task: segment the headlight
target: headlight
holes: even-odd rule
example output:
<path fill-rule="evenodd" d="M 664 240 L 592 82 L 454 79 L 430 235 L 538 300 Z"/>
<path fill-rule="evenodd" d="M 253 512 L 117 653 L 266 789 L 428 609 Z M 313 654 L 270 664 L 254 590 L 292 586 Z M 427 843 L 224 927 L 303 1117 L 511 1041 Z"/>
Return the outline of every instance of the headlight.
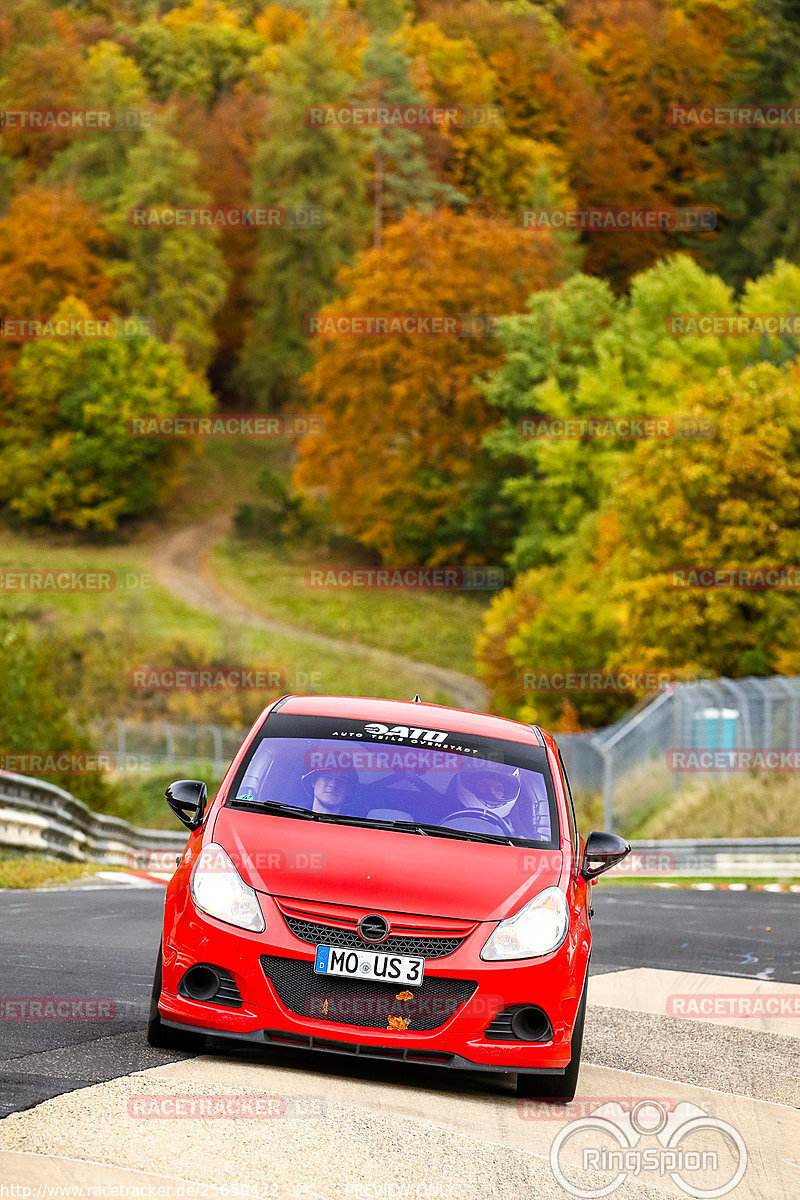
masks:
<path fill-rule="evenodd" d="M 480 957 L 484 960 L 506 960 L 539 957 L 551 952 L 559 946 L 567 934 L 569 922 L 567 904 L 564 894 L 556 887 L 548 887 L 510 918 L 500 922 L 483 947 Z"/>
<path fill-rule="evenodd" d="M 193 901 L 200 910 L 224 922 L 255 932 L 264 932 L 265 920 L 255 891 L 243 881 L 225 851 L 219 845 L 213 844 L 202 851 L 191 876 L 190 889 Z"/>

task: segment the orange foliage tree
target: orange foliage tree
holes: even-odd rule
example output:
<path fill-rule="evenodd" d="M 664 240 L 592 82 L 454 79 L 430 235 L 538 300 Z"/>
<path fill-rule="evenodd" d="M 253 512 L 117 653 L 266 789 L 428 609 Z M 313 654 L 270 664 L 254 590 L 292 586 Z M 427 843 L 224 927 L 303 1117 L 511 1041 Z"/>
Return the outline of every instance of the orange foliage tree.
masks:
<path fill-rule="evenodd" d="M 44 110 L 80 108 L 81 92 L 84 69 L 82 49 L 78 35 L 68 16 L 60 10 L 45 15 L 22 10 L 16 30 L 9 18 L 7 28 L 9 54 L 5 55 L 0 80 L 0 108 L 7 110 Z M 2 148 L 6 153 L 22 162 L 29 178 L 49 164 L 54 153 L 68 145 L 80 132 L 53 124 L 46 128 L 8 122 L 2 130 Z M 3 41 L 0 29 L 0 48 Z"/>
<path fill-rule="evenodd" d="M 392 563 L 480 560 L 492 552 L 493 536 L 488 464 L 481 451 L 482 438 L 496 419 L 474 383 L 475 376 L 499 364 L 500 345 L 492 336 L 354 336 L 316 337 L 317 360 L 306 381 L 314 409 L 326 422 L 325 438 L 308 439 L 300 445 L 295 481 L 301 488 L 326 492 L 335 524 Z M 387 231 L 384 245 L 364 253 L 355 267 L 342 273 L 346 296 L 322 310 L 321 318 L 370 314 L 503 314 L 522 311 L 531 292 L 553 286 L 560 276 L 561 250 L 549 235 L 533 238 L 506 222 L 440 209 L 423 215 L 412 210 Z"/>
<path fill-rule="evenodd" d="M 108 316 L 111 285 L 104 268 L 103 255 L 110 239 L 98 224 L 93 209 L 81 202 L 73 190 L 65 189 L 51 190 L 36 186 L 21 193 L 12 200 L 7 215 L 0 220 L 0 293 L 3 318 L 29 318 L 46 320 L 52 317 L 60 302 L 71 294 L 85 301 L 97 316 Z M 4 339 L 0 340 L 0 397 L 7 403 L 10 395 L 10 374 L 19 353 L 20 343 Z"/>

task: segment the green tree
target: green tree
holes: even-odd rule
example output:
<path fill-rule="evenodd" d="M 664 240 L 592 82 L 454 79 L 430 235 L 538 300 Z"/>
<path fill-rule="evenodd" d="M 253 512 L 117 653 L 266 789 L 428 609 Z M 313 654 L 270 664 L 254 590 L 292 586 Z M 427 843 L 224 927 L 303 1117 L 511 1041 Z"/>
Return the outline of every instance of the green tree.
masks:
<path fill-rule="evenodd" d="M 713 439 L 644 441 L 621 464 L 620 475 L 609 489 L 604 511 L 585 520 L 580 540 L 562 563 L 518 574 L 511 589 L 497 597 L 487 615 L 478 647 L 478 661 L 496 710 L 523 720 L 543 720 L 563 729 L 597 726 L 616 719 L 637 694 L 531 690 L 531 682 L 552 671 L 663 671 L 677 678 L 793 674 L 799 670 L 800 599 L 794 586 L 747 587 L 741 575 L 721 579 L 722 586 L 702 587 L 692 570 L 747 571 L 795 564 L 800 554 L 800 364 L 757 363 L 738 374 L 724 367 L 703 384 L 688 386 L 676 400 L 685 413 L 716 428 Z"/>
<path fill-rule="evenodd" d="M 190 96 L 209 107 L 247 77 L 253 59 L 266 46 L 266 39 L 252 29 L 241 28 L 238 13 L 215 0 L 196 0 L 184 8 L 174 8 L 159 19 L 154 16 L 127 30 L 134 55 L 146 79 L 152 98 L 163 102 L 174 96 Z"/>
<path fill-rule="evenodd" d="M 0 661 L 2 665 L 2 687 L 0 691 L 0 754 L 21 756 L 87 752 L 92 750 L 92 742 L 86 731 L 74 718 L 74 711 L 68 699 L 59 694 L 57 682 L 59 678 L 59 660 L 49 643 L 37 640 L 30 625 L 0 613 Z M 101 775 L 80 774 L 47 775 L 48 781 L 64 788 L 90 804 L 102 803 L 108 788 Z"/>
<path fill-rule="evenodd" d="M 0 431 L 0 500 L 15 519 L 29 523 L 108 533 L 114 531 L 122 519 L 147 513 L 168 496 L 176 481 L 177 469 L 192 446 L 185 440 L 132 436 L 129 420 L 143 415 L 206 414 L 214 402 L 204 382 L 187 371 L 181 352 L 152 338 L 112 337 L 92 340 L 40 340 L 26 344 L 15 371 L 15 403 Z M 70 298 L 61 304 L 54 317 L 82 321 L 92 319 L 88 306 Z"/>
<path fill-rule="evenodd" d="M 486 438 L 489 454 L 507 464 L 504 494 L 525 513 L 509 560 L 516 570 L 559 561 L 570 553 L 586 517 L 601 508 L 634 443 L 606 437 L 600 439 L 530 436 L 538 427 L 519 423 L 535 414 L 549 419 L 621 417 L 679 417 L 677 397 L 687 381 L 709 379 L 721 365 L 741 363 L 747 347 L 741 338 L 675 337 L 667 327 L 672 314 L 730 312 L 735 308 L 730 290 L 719 278 L 707 274 L 686 255 L 678 255 L 634 277 L 628 299 L 615 300 L 606 282 L 576 275 L 558 290 L 532 296 L 528 314 L 500 321 L 500 338 L 506 351 L 504 363 L 485 383 L 486 395 L 505 414 L 505 423 Z"/>
<path fill-rule="evenodd" d="M 368 216 L 361 146 L 351 130 L 337 125 L 311 126 L 306 118 L 311 105 L 344 104 L 353 92 L 354 78 L 340 68 L 322 22 L 311 20 L 302 36 L 286 50 L 272 79 L 268 127 L 253 166 L 253 197 L 255 204 L 322 210 L 324 227 L 264 229 L 261 233 L 252 290 L 255 312 L 236 376 L 238 387 L 267 409 L 297 396 L 299 378 L 312 364 L 305 321 L 338 294 L 337 278 L 341 268 L 350 264 L 367 237 Z"/>
<path fill-rule="evenodd" d="M 49 184 L 70 184 L 77 188 L 85 202 L 98 206 L 106 215 L 115 209 L 128 172 L 128 158 L 130 149 L 142 140 L 141 128 L 115 131 L 87 129 L 56 155 L 42 182 Z M 142 113 L 142 128 L 148 122 L 155 123 L 156 113 L 149 107 L 146 83 L 138 66 L 115 42 L 102 41 L 89 48 L 79 102 L 80 106 L 89 109 L 127 110 L 134 114 Z"/>
<path fill-rule="evenodd" d="M 416 130 L 398 125 L 376 126 L 373 136 L 373 244 L 380 246 L 386 220 L 397 220 L 408 207 L 423 211 L 437 203 L 460 204 L 466 202 L 465 197 L 449 184 L 437 181 L 426 158 L 422 139 Z M 410 80 L 410 61 L 403 50 L 399 32 L 405 12 L 404 0 L 364 0 L 362 9 L 372 28 L 372 36 L 362 58 L 364 81 L 362 91 L 365 99 L 392 107 L 416 106 L 423 104 L 423 98 Z"/>
<path fill-rule="evenodd" d="M 750 278 L 767 268 L 774 257 L 798 258 L 795 189 L 800 150 L 797 128 L 790 125 L 767 127 L 757 125 L 727 128 L 703 148 L 706 181 L 702 190 L 706 199 L 719 208 L 719 235 L 704 246 L 708 261 L 721 276 L 738 289 Z M 741 105 L 787 105 L 800 86 L 800 4 L 795 0 L 755 0 L 752 7 L 752 26 L 735 39 L 736 58 L 726 80 L 726 103 L 734 107 Z M 703 133 L 696 130 L 697 141 L 702 141 Z"/>
<path fill-rule="evenodd" d="M 116 260 L 111 265 L 115 281 L 114 300 L 120 311 L 150 319 L 160 340 L 181 346 L 191 370 L 205 370 L 217 346 L 212 322 L 225 299 L 228 277 L 216 229 L 210 225 L 149 222 L 160 208 L 197 210 L 210 207 L 208 196 L 194 183 L 197 158 L 160 127 L 150 127 L 130 150 L 113 212 L 107 215 L 104 223 L 115 238 Z"/>
<path fill-rule="evenodd" d="M 796 651 L 800 602 L 796 591 L 776 589 L 702 588 L 674 586 L 673 568 L 701 567 L 750 569 L 794 564 L 800 560 L 800 368 L 795 363 L 782 369 L 764 362 L 747 368 L 738 376 L 724 369 L 712 381 L 690 390 L 687 400 L 716 425 L 716 437 L 704 443 L 687 441 L 642 444 L 631 458 L 626 476 L 610 500 L 620 521 L 621 541 L 616 555 L 619 597 L 623 600 L 621 654 L 637 662 L 659 666 L 676 665 L 720 675 L 767 674 L 781 669 L 781 658 Z"/>

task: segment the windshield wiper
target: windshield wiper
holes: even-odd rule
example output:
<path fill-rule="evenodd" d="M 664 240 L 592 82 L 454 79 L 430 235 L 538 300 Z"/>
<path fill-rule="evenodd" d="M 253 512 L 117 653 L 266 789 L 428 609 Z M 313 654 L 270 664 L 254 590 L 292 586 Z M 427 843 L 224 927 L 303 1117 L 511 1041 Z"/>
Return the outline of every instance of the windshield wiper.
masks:
<path fill-rule="evenodd" d="M 277 814 L 309 820 L 322 819 L 321 815 L 304 808 L 276 801 L 269 801 L 261 802 L 250 800 L 239 799 L 230 801 L 231 806 L 246 808 L 250 811 L 259 812 L 266 811 Z"/>
<path fill-rule="evenodd" d="M 387 822 L 389 828 L 418 833 L 425 835 L 453 838 L 460 840 L 470 840 L 500 844 L 515 845 L 513 839 L 507 835 L 499 834 L 484 834 L 472 831 L 458 830 L 425 823 L 402 821 Z"/>
<path fill-rule="evenodd" d="M 462 840 L 471 840 L 499 844 L 515 845 L 514 841 L 506 835 L 494 835 L 449 829 L 435 825 L 412 821 L 394 820 L 389 821 L 339 814 L 313 814 L 319 820 L 326 823 L 354 825 L 363 827 L 415 833 L 422 836 L 434 836 Z"/>
<path fill-rule="evenodd" d="M 470 840 L 498 844 L 516 845 L 512 838 L 501 834 L 496 835 L 451 829 L 431 824 L 404 820 L 382 821 L 344 814 L 329 814 L 319 813 L 297 806 L 275 801 L 256 802 L 248 800 L 235 800 L 230 802 L 232 806 L 246 808 L 250 811 L 259 812 L 266 811 L 274 814 L 327 823 L 332 823 L 410 832 L 425 836 L 435 836 L 460 840 Z"/>

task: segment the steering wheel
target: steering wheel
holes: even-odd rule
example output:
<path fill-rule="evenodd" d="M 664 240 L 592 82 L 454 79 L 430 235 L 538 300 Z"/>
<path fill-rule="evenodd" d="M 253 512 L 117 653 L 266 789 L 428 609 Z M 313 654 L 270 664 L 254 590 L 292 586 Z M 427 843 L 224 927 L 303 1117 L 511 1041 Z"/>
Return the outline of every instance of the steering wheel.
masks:
<path fill-rule="evenodd" d="M 462 817 L 468 817 L 474 820 L 484 820 L 490 823 L 494 823 L 506 836 L 513 837 L 514 835 L 511 829 L 503 819 L 489 809 L 478 810 L 473 808 L 461 808 L 450 813 L 438 823 L 443 827 L 450 827 L 449 822 Z"/>

